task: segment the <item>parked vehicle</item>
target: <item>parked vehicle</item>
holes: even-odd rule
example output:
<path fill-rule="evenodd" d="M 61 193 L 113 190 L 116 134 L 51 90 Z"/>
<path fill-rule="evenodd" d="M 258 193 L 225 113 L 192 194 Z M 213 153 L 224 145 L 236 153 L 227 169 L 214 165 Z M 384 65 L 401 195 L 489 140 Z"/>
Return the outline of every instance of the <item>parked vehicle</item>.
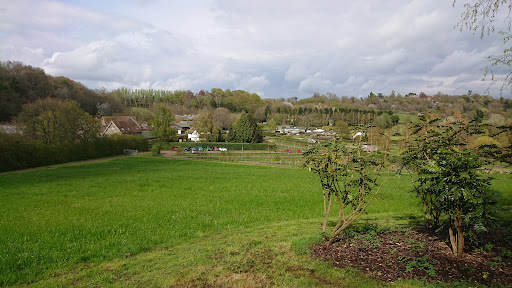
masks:
<path fill-rule="evenodd" d="M 304 153 L 304 151 L 300 149 L 299 150 L 298 148 L 297 153 Z"/>
<path fill-rule="evenodd" d="M 221 147 L 217 149 L 220 151 L 227 151 L 227 148 Z"/>
<path fill-rule="evenodd" d="M 173 146 L 172 149 L 174 151 L 178 150 L 179 148 L 179 146 Z"/>
<path fill-rule="evenodd" d="M 184 148 L 183 146 L 183 150 L 188 152 L 189 150 L 189 149 L 186 145 Z"/>
<path fill-rule="evenodd" d="M 196 149 L 198 151 L 203 151 L 204 150 L 201 146 L 197 146 Z"/>
<path fill-rule="evenodd" d="M 293 151 L 291 149 L 287 149 L 283 152 L 290 153 Z"/>

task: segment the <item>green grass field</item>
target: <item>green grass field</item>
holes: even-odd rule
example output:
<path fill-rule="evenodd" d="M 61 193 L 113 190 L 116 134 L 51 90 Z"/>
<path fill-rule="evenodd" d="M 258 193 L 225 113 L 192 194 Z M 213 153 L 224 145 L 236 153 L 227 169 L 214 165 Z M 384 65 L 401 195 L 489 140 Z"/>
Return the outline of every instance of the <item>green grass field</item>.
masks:
<path fill-rule="evenodd" d="M 201 286 L 208 285 L 253 287 L 268 286 L 286 287 L 338 286 L 371 287 L 379 284 L 356 271 L 335 269 L 324 263 L 297 252 L 306 244 L 318 239 L 322 217 L 322 196 L 320 186 L 313 173 L 299 169 L 142 157 L 129 157 L 100 162 L 18 173 L 0 175 L 0 286 L 27 284 L 39 287 L 84 286 Z M 410 181 L 407 176 L 391 175 L 381 197 L 371 205 L 360 222 L 393 225 L 417 223 L 423 217 L 413 193 L 409 193 Z M 497 175 L 496 188 L 508 193 L 506 205 L 511 206 L 510 175 Z M 418 287 L 424 284 L 404 281 L 400 286 Z"/>

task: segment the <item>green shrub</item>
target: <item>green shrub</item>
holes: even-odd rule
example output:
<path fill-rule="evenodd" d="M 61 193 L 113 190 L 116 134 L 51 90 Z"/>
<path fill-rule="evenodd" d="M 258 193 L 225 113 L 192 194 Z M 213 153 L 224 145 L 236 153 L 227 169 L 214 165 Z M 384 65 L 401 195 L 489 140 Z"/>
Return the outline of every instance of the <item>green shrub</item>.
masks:
<path fill-rule="evenodd" d="M 31 168 L 36 167 L 55 164 L 85 160 L 124 154 L 124 149 L 129 149 L 141 151 L 149 151 L 148 139 L 139 136 L 127 135 L 119 135 L 97 138 L 91 141 L 71 143 L 63 143 L 51 145 L 45 145 L 39 141 L 24 139 L 22 135 L 8 134 L 0 134 L 0 172 Z"/>

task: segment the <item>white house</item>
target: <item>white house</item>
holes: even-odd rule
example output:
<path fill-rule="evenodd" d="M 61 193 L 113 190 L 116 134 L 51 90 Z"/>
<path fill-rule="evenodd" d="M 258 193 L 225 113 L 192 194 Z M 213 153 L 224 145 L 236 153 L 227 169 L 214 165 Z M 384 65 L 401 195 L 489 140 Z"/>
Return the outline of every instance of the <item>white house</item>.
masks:
<path fill-rule="evenodd" d="M 188 134 L 188 137 L 189 141 L 196 142 L 200 141 L 200 135 L 195 129 L 193 132 Z"/>

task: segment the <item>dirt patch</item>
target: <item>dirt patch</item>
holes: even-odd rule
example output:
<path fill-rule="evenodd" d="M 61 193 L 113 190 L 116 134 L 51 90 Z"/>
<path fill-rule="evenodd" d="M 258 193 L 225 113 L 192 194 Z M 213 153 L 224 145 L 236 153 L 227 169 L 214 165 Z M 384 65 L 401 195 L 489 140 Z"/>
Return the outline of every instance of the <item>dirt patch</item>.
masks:
<path fill-rule="evenodd" d="M 498 283 L 505 286 L 512 286 L 512 250 L 511 235 L 503 230 L 494 231 L 473 241 L 466 240 L 465 255 L 459 259 L 453 255 L 446 239 L 442 235 L 430 230 L 421 228 L 412 228 L 399 231 L 381 231 L 377 233 L 373 231 L 361 233 L 344 233 L 334 245 L 316 244 L 312 250 L 312 256 L 332 261 L 333 265 L 341 268 L 350 267 L 356 268 L 373 278 L 389 282 L 393 282 L 402 279 L 425 279 L 430 282 L 456 282 L 463 281 L 488 285 Z"/>

